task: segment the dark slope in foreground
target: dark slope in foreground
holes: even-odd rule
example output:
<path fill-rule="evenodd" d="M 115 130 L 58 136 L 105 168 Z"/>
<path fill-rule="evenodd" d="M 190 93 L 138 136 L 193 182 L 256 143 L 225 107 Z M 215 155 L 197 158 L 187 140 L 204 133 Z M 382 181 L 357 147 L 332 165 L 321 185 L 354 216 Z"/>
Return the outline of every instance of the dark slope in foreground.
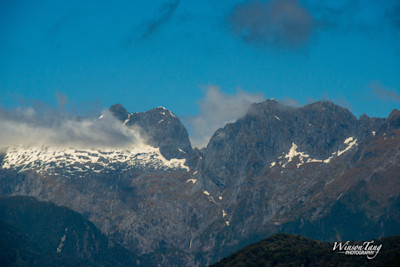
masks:
<path fill-rule="evenodd" d="M 400 237 L 396 236 L 374 240 L 374 244 L 382 244 L 382 248 L 376 257 L 370 260 L 365 256 L 351 256 L 333 252 L 333 243 L 329 242 L 322 242 L 306 238 L 298 235 L 282 234 L 278 234 L 248 246 L 212 265 L 212 267 L 245 266 L 339 266 L 400 266 Z M 364 242 L 356 242 L 361 245 Z"/>
<path fill-rule="evenodd" d="M 43 247 L 31 239 L 17 228 L 5 222 L 0 221 L 0 266 L 77 266 L 90 266 L 90 262 L 85 262 L 76 258 L 67 256 L 53 252 L 49 252 L 42 248 Z"/>
<path fill-rule="evenodd" d="M 34 265 L 40 266 L 44 265 L 65 266 L 135 266 L 137 259 L 133 253 L 109 242 L 106 236 L 90 222 L 81 215 L 65 207 L 60 207 L 48 202 L 42 202 L 29 197 L 1 197 L 0 202 L 0 246 L 1 250 L 0 265 L 5 266 L 13 265 L 17 266 Z"/>

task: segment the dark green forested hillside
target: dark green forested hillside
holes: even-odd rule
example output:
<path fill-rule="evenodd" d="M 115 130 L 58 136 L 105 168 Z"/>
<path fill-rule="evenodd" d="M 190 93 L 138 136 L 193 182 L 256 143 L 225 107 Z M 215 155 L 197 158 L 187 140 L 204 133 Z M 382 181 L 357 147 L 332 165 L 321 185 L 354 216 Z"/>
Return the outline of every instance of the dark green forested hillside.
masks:
<path fill-rule="evenodd" d="M 400 237 L 388 237 L 377 240 L 375 240 L 375 244 L 382 244 L 382 248 L 374 260 L 368 260 L 366 256 L 350 256 L 333 252 L 333 243 L 329 242 L 323 242 L 310 239 L 298 235 L 282 234 L 277 234 L 251 245 L 247 246 L 217 263 L 211 265 L 212 267 L 245 266 L 326 266 L 400 266 Z"/>
<path fill-rule="evenodd" d="M 65 207 L 60 207 L 48 202 L 38 201 L 30 197 L 5 197 L 0 199 L 0 266 L 95 266 L 134 266 L 139 262 L 135 254 L 117 245 L 111 243 L 103 233 L 92 223 L 87 220 L 81 215 Z"/>
<path fill-rule="evenodd" d="M 54 252 L 46 251 L 42 246 L 31 239 L 18 229 L 7 223 L 0 221 L 0 266 L 41 266 L 45 265 L 52 266 L 91 266 L 90 262 L 84 261 L 77 258 L 67 256 Z"/>

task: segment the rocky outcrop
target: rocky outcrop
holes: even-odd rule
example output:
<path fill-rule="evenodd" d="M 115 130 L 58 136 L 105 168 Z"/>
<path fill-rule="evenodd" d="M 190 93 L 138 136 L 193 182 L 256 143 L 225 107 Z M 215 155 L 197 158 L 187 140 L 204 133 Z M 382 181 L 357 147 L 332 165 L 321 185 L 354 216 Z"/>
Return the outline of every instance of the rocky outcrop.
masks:
<path fill-rule="evenodd" d="M 149 144 L 155 147 L 159 147 L 161 153 L 166 159 L 177 158 L 187 158 L 192 153 L 192 149 L 186 129 L 177 117 L 169 110 L 163 107 L 159 107 L 143 113 L 134 113 L 130 115 L 125 124 L 129 127 L 139 126 L 142 130 L 143 135 Z"/>
<path fill-rule="evenodd" d="M 109 110 L 113 116 L 119 120 L 119 121 L 123 122 L 127 121 L 126 120 L 129 116 L 129 112 L 120 104 L 115 104 L 111 106 L 110 106 Z"/>

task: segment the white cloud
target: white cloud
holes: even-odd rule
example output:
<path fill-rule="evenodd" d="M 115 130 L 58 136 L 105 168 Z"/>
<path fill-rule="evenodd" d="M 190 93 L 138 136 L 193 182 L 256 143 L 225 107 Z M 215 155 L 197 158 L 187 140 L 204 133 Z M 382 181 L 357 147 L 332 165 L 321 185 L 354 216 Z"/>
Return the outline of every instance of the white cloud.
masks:
<path fill-rule="evenodd" d="M 80 118 L 54 112 L 41 113 L 30 107 L 25 109 L 19 108 L 12 110 L 0 109 L 0 148 L 4 149 L 10 146 L 17 145 L 41 145 L 60 146 L 84 148 L 93 148 L 124 147 L 131 146 L 139 141 L 143 140 L 140 136 L 138 130 L 133 130 L 123 125 L 106 110 L 101 119 L 95 118 Z"/>
<path fill-rule="evenodd" d="M 286 98 L 278 101 L 280 102 L 280 103 L 287 106 L 297 108 L 304 106 L 297 100 L 292 98 Z"/>
<path fill-rule="evenodd" d="M 263 94 L 253 94 L 247 93 L 239 89 L 235 95 L 229 95 L 221 91 L 219 87 L 213 86 L 209 86 L 206 91 L 204 99 L 199 102 L 200 108 L 200 114 L 196 116 L 186 119 L 186 122 L 192 127 L 192 135 L 190 136 L 191 142 L 194 147 L 202 147 L 206 146 L 210 138 L 217 129 L 223 127 L 228 123 L 236 121 L 239 118 L 245 115 L 251 104 L 263 101 L 265 98 Z"/>

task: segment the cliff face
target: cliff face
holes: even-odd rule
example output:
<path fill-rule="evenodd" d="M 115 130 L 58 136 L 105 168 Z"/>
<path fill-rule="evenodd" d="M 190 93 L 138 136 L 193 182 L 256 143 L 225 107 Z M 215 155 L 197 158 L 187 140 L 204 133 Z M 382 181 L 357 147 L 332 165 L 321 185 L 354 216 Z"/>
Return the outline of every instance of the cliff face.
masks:
<path fill-rule="evenodd" d="M 159 107 L 143 113 L 133 113 L 126 119 L 125 124 L 129 127 L 137 126 L 141 128 L 144 136 L 148 137 L 147 144 L 160 148 L 160 152 L 166 159 L 177 158 L 187 158 L 187 155 L 191 154 L 192 150 L 187 131 L 178 118 L 169 110 L 163 107 Z"/>
<path fill-rule="evenodd" d="M 319 102 L 299 108 L 286 107 L 272 100 L 253 105 L 243 118 L 216 131 L 205 149 L 192 151 L 186 130 L 175 115 L 165 108 L 157 108 L 147 112 L 130 114 L 121 106 L 114 106 L 109 110 L 127 127 L 138 128 L 147 139 L 146 148 L 109 152 L 79 151 L 61 152 L 46 165 L 36 161 L 25 162 L 36 151 L 9 149 L 1 163 L 0 184 L 2 195 L 27 195 L 68 207 L 84 215 L 113 241 L 135 252 L 143 258 L 153 259 L 161 264 L 178 265 L 202 265 L 209 264 L 245 245 L 281 231 L 303 234 L 313 238 L 325 240 L 365 239 L 399 233 L 400 217 L 400 143 L 399 112 L 395 110 L 386 120 L 361 116 L 359 120 L 346 109 L 329 102 Z"/>
<path fill-rule="evenodd" d="M 372 131 L 378 131 L 384 120 L 366 118 L 360 122 L 347 109 L 337 106 L 330 102 L 318 102 L 296 109 L 284 106 L 273 100 L 269 100 L 262 103 L 254 104 L 246 116 L 235 123 L 229 124 L 222 129 L 218 130 L 211 139 L 204 154 L 208 156 L 204 160 L 205 169 L 215 183 L 225 186 L 239 181 L 235 176 L 247 177 L 246 173 L 250 171 L 259 173 L 268 172 L 271 163 L 277 162 L 279 157 L 286 155 L 295 143 L 297 151 L 302 152 L 308 155 L 307 159 L 327 159 L 335 152 L 345 149 L 348 144 L 343 142 L 350 137 L 359 141 L 373 135 Z"/>

